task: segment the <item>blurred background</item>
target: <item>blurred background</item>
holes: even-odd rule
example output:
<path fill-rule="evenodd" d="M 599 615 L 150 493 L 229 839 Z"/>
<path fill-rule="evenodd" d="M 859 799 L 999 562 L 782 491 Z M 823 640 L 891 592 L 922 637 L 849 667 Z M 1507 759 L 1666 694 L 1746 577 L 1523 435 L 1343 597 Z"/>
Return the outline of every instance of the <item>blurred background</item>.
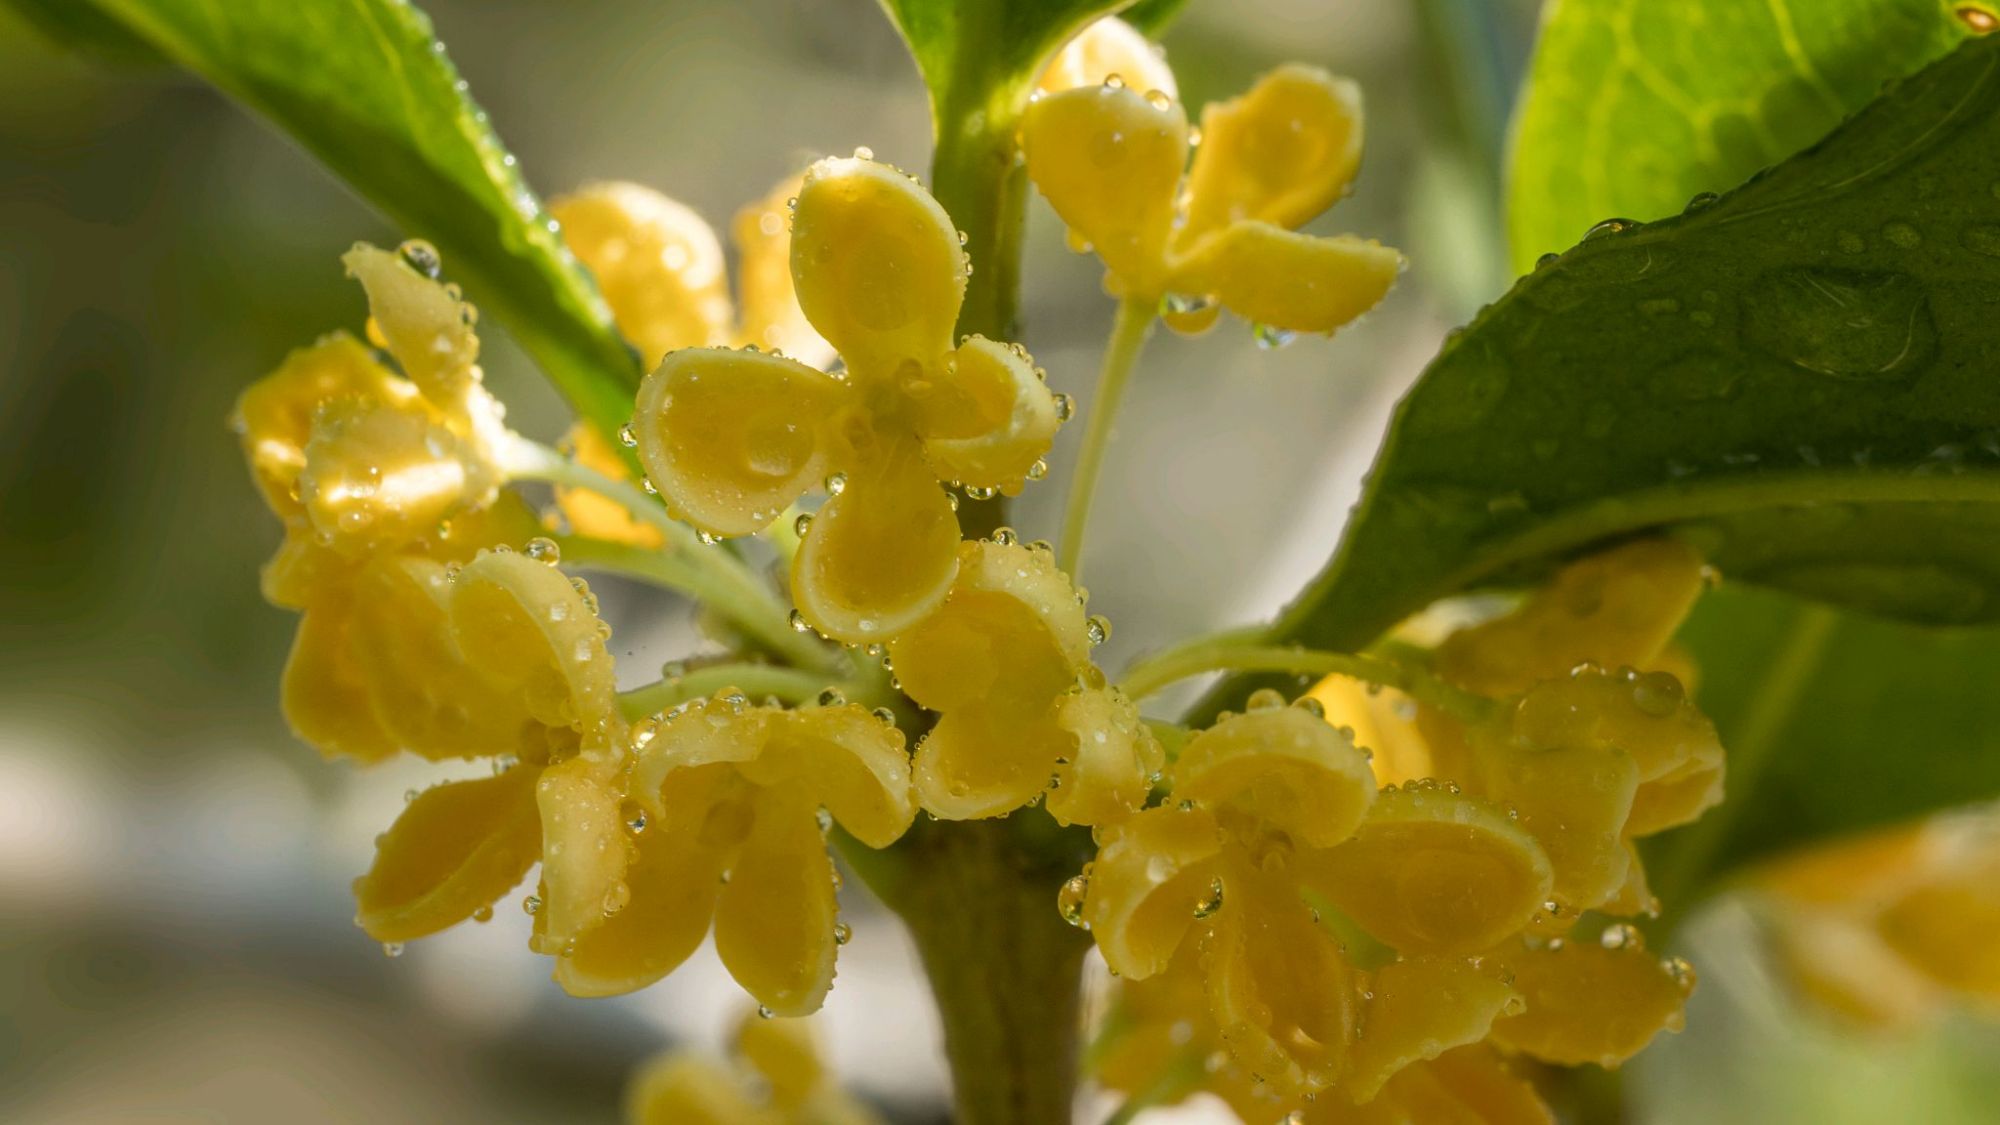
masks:
<path fill-rule="evenodd" d="M 348 887 L 410 789 L 438 780 L 434 767 L 329 764 L 290 737 L 277 712 L 277 681 L 295 619 L 258 599 L 257 567 L 278 539 L 222 423 L 238 390 L 323 331 L 360 326 L 364 302 L 336 261 L 351 241 L 400 238 L 289 144 L 202 86 L 170 72 L 114 70 L 68 56 L 0 15 L 0 1120 L 11 1122 L 611 1121 L 629 1069 L 670 1042 L 716 1050 L 745 1004 L 708 953 L 659 987 L 616 1001 L 568 999 L 525 947 L 529 919 L 517 908 L 413 946 L 394 960 L 352 926 Z M 1505 287 L 1494 185 L 1510 100 L 1533 40 L 1533 0 L 1194 0 L 1165 41 L 1190 106 L 1234 93 L 1268 65 L 1295 58 L 1355 76 L 1369 96 L 1369 158 L 1354 195 L 1314 228 L 1374 235 L 1407 251 L 1414 266 L 1384 307 L 1338 337 L 1267 350 L 1237 321 L 1197 340 L 1155 339 L 1112 450 L 1091 541 L 1093 604 L 1117 624 L 1103 657 L 1110 666 L 1180 635 L 1266 615 L 1327 556 L 1392 403 L 1453 326 Z M 683 200 L 718 224 L 814 156 L 863 146 L 914 170 L 928 165 L 928 118 L 913 67 L 872 0 L 430 0 L 438 31 L 537 189 L 550 194 L 598 178 L 633 178 Z M 1692 928 L 1688 952 L 1704 971 L 1686 1035 L 1655 1045 L 1633 1082 L 1641 1121 L 1990 1121 L 2000 1110 L 2000 1036 L 1967 1017 L 1916 1035 L 1856 1039 L 1796 1011 L 1773 984 L 1747 913 L 1725 904 Z M 897 1121 L 944 1121 L 944 1073 L 927 993 L 906 940 L 850 880 L 845 905 L 856 932 L 820 1026 L 847 1080 Z M 1031 217 L 1023 341 L 1084 408 L 1110 311 L 1093 260 L 1065 252 L 1059 226 L 1037 199 Z M 688 608 L 603 583 L 623 680 L 637 685 L 694 643 Z M 490 319 L 483 325 L 489 380 L 525 433 L 552 440 L 567 424 L 559 403 Z M 1052 454 L 1052 486 L 1031 490 L 1015 523 L 1031 538 L 1052 531 L 1076 426 Z M 1213 1120 L 1198 1105 L 1157 1119 Z"/>

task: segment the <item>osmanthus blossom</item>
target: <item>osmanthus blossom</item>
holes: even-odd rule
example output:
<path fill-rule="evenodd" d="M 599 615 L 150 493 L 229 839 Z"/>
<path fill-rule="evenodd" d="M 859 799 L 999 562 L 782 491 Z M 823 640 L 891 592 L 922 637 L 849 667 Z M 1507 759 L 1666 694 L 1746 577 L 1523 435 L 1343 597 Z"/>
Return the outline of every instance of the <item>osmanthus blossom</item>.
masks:
<path fill-rule="evenodd" d="M 683 1049 L 669 1051 L 648 1062 L 634 1077 L 626 1090 L 624 1118 L 631 1125 L 880 1125 L 882 1118 L 840 1087 L 823 1060 L 809 1020 L 753 1017 L 740 1020 L 731 1043 L 731 1057 L 727 1062 Z"/>
<path fill-rule="evenodd" d="M 905 693 L 940 717 L 917 747 L 914 764 L 917 794 L 925 810 L 945 820 L 1005 815 L 1047 794 L 1047 811 L 1061 823 L 1103 824 L 1143 805 L 1165 753 L 1128 699 L 1106 683 L 1089 658 L 1093 627 L 1074 587 L 1044 548 L 1024 546 L 1003 535 L 1004 542 L 972 541 L 960 545 L 956 579 L 940 607 L 887 645 Z"/>
<path fill-rule="evenodd" d="M 671 351 L 692 347 L 754 346 L 788 356 L 809 366 L 823 367 L 834 359 L 832 349 L 805 320 L 794 291 L 790 270 L 788 201 L 798 194 L 803 176 L 793 175 L 736 214 L 728 229 L 738 254 L 736 296 L 732 302 L 723 245 L 711 227 L 691 208 L 643 185 L 621 181 L 596 182 L 550 201 L 550 214 L 561 223 L 566 245 L 592 273 L 621 333 L 637 347 L 649 368 Z M 635 519 L 620 503 L 588 490 L 558 486 L 554 497 L 571 532 L 656 549 L 663 542 L 659 530 Z M 584 466 L 619 480 L 630 476 L 624 462 L 596 428 L 578 423 L 564 439 L 568 452 Z"/>
<path fill-rule="evenodd" d="M 1168 97 L 1179 97 L 1176 78 L 1165 60 L 1163 50 L 1134 27 L 1113 15 L 1097 19 L 1068 41 L 1045 66 L 1036 84 L 1041 94 L 1053 94 L 1076 88 L 1094 88 L 1114 79 L 1141 92 L 1157 91 Z"/>
<path fill-rule="evenodd" d="M 1214 324 L 1220 306 L 1258 324 L 1286 331 L 1331 332 L 1378 304 L 1402 269 L 1402 256 L 1372 240 L 1346 235 L 1323 238 L 1296 230 L 1345 195 L 1360 163 L 1363 130 L 1360 92 L 1353 83 L 1308 66 L 1288 65 L 1268 73 L 1241 98 L 1211 104 L 1203 111 L 1199 147 L 1193 146 L 1185 111 L 1156 75 L 1142 77 L 1153 89 L 1140 89 L 1129 74 L 1039 97 L 1026 112 L 1020 137 L 1029 177 L 1069 228 L 1073 245 L 1094 250 L 1107 268 L 1106 288 L 1117 297 L 1160 306 L 1169 326 L 1195 332 Z"/>
<path fill-rule="evenodd" d="M 848 643 L 883 643 L 938 607 L 957 572 L 958 521 L 945 482 L 1014 494 L 1035 474 L 1059 424 L 1059 405 L 1024 350 L 973 335 L 954 345 L 953 332 L 970 267 L 949 217 L 925 191 L 893 168 L 860 156 L 819 161 L 805 175 L 792 215 L 790 267 L 804 317 L 841 357 L 844 369 L 835 375 L 769 352 L 706 347 L 671 351 L 643 382 L 632 427 L 648 477 L 674 514 L 714 537 L 747 535 L 765 527 L 817 481 L 830 497 L 807 526 L 792 569 L 792 596 L 804 619 L 823 634 Z"/>
<path fill-rule="evenodd" d="M 1906 1031 L 1932 1022 L 1957 1005 L 1987 1010 L 2000 1006 L 2000 955 L 1991 939 L 2000 922 L 2000 835 L 1992 808 L 1983 807 L 1878 830 L 1787 854 L 1765 864 L 1746 881 L 1761 919 L 1770 931 L 1783 977 L 1809 1005 L 1848 1023 L 1875 1030 Z"/>
<path fill-rule="evenodd" d="M 1183 1018 L 1211 1020 L 1233 1064 L 1268 1089 L 1267 1100 L 1292 1106 L 1321 1091 L 1363 1105 L 1405 1066 L 1457 1045 L 1479 1042 L 1520 997 L 1499 971 L 1470 957 L 1525 927 L 1547 894 L 1550 866 L 1533 839 L 1495 807 L 1443 788 L 1379 796 L 1365 756 L 1353 742 L 1307 709 L 1273 706 L 1267 697 L 1253 711 L 1225 718 L 1188 741 L 1172 769 L 1166 802 L 1099 829 L 1099 855 L 1083 878 L 1076 921 L 1089 927 L 1107 964 L 1123 981 L 1144 981 L 1179 968 L 1200 977 L 1201 1008 Z M 1326 923 L 1334 913 L 1377 925 L 1370 946 L 1383 956 L 1363 956 Z"/>
<path fill-rule="evenodd" d="M 1701 557 L 1681 543 L 1658 539 L 1636 541 L 1572 563 L 1510 613 L 1453 632 L 1437 647 L 1434 671 L 1443 681 L 1494 702 L 1484 718 L 1471 721 L 1422 704 L 1399 715 L 1397 704 L 1335 679 L 1314 691 L 1331 721 L 1355 729 L 1377 754 L 1377 774 L 1390 785 L 1422 778 L 1447 780 L 1509 808 L 1548 853 L 1556 876 L 1550 899 L 1558 906 L 1541 925 L 1556 933 L 1587 909 L 1629 916 L 1655 908 L 1633 840 L 1693 821 L 1722 798 L 1725 762 L 1715 730 L 1668 667 L 1680 666 L 1668 643 L 1705 584 Z"/>
<path fill-rule="evenodd" d="M 640 733 L 624 791 L 641 813 L 629 872 L 607 864 L 596 882 L 605 894 L 628 896 L 630 905 L 575 942 L 558 963 L 558 979 L 575 993 L 610 994 L 645 986 L 680 965 L 712 930 L 724 966 L 765 1011 L 785 1017 L 817 1011 L 833 981 L 836 951 L 846 931 L 837 914 L 836 879 L 824 834 L 835 822 L 868 847 L 885 848 L 905 833 L 917 811 L 904 735 L 892 723 L 856 704 L 836 703 L 792 709 L 750 703 L 741 692 L 727 691 L 677 708 Z M 628 835 L 614 800 L 590 813 L 606 837 Z"/>

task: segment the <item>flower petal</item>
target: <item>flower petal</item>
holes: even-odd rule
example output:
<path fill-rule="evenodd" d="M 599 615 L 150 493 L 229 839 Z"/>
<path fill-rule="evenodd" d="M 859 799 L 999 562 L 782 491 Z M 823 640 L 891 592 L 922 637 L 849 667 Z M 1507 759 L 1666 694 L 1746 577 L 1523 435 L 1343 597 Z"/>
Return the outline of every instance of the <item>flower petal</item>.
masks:
<path fill-rule="evenodd" d="M 535 949 L 558 957 L 572 953 L 578 938 L 603 924 L 609 912 L 629 896 L 625 882 L 632 851 L 613 768 L 580 756 L 543 770 L 535 790 L 543 839 L 541 905 L 536 918 Z"/>
<path fill-rule="evenodd" d="M 548 727 L 575 729 L 589 742 L 604 743 L 618 727 L 614 665 L 606 649 L 607 630 L 597 616 L 594 597 L 551 565 L 509 551 L 484 551 L 463 567 L 455 581 L 451 605 L 452 632 L 467 660 L 520 696 L 530 713 Z"/>
<path fill-rule="evenodd" d="M 1615 674 L 1581 670 L 1563 678 L 1545 681 L 1528 691 L 1516 708 L 1513 721 L 1516 737 L 1540 747 L 1612 747 L 1633 757 L 1640 784 L 1623 831 L 1629 836 L 1642 836 L 1690 822 L 1723 799 L 1724 754 L 1714 725 L 1693 706 L 1674 677 L 1665 672 Z"/>
<path fill-rule="evenodd" d="M 519 884 L 541 851 L 541 828 L 535 805 L 536 769 L 518 765 L 495 777 L 441 784 L 418 794 L 378 842 L 376 858 L 368 873 L 354 882 L 358 923 L 372 938 L 384 942 L 400 942 L 433 934 L 472 916 Z"/>
<path fill-rule="evenodd" d="M 1337 1078 L 1354 1041 L 1359 1019 L 1356 977 L 1332 936 L 1321 930 L 1288 884 L 1238 863 L 1225 876 L 1228 898 L 1219 914 L 1209 954 L 1208 998 L 1223 1038 L 1239 1063 L 1288 1098 L 1329 1087 Z"/>
<path fill-rule="evenodd" d="M 1694 986 L 1692 971 L 1682 962 L 1660 962 L 1636 942 L 1613 949 L 1597 943 L 1578 942 L 1506 954 L 1502 961 L 1526 1003 L 1525 1011 L 1496 1021 L 1492 1033 L 1495 1044 L 1559 1065 L 1595 1064 L 1611 1068 L 1637 1054 L 1662 1030 L 1679 1031 L 1684 1024 L 1683 1007 Z"/>
<path fill-rule="evenodd" d="M 737 1054 L 769 1084 L 773 1101 L 783 1108 L 796 1109 L 832 1078 L 822 1061 L 809 1019 L 766 1019 L 752 1014 L 739 1021 L 731 1044 Z"/>
<path fill-rule="evenodd" d="M 382 728 L 405 749 L 432 760 L 514 755 L 540 760 L 550 747 L 541 725 L 507 686 L 464 660 L 451 632 L 448 610 L 454 587 L 444 566 L 425 558 L 391 556 L 365 567 L 357 584 L 351 614 L 356 657 L 362 664 L 369 690 L 368 700 Z"/>
<path fill-rule="evenodd" d="M 1067 764 L 1057 766 L 1055 787 L 1047 794 L 1047 810 L 1061 824 L 1105 824 L 1143 807 L 1165 763 L 1164 748 L 1139 716 L 1136 706 L 1117 689 L 1081 690 L 1059 700 L 1057 722 L 1074 741 Z"/>
<path fill-rule="evenodd" d="M 829 158 L 815 163 L 806 173 L 792 217 L 791 266 L 798 299 L 807 319 L 843 358 L 851 377 L 866 378 L 892 374 L 907 361 L 930 368 L 949 351 L 967 276 L 967 261 L 950 218 L 928 193 L 896 169 L 862 158 Z"/>
<path fill-rule="evenodd" d="M 378 364 L 367 348 L 346 333 L 336 332 L 307 347 L 291 351 L 277 370 L 245 389 L 237 400 L 230 423 L 238 434 L 253 478 L 273 511 L 283 518 L 304 516 L 297 494 L 298 476 L 305 463 L 305 448 L 312 434 L 313 421 L 323 404 L 339 401 L 397 402 L 416 395 L 415 387 Z"/>
<path fill-rule="evenodd" d="M 921 705 L 944 713 L 977 701 L 1038 715 L 1057 695 L 1070 689 L 1089 655 L 1087 620 L 1069 579 L 1055 565 L 1050 553 L 1014 544 L 970 540 L 956 546 L 957 576 L 942 607 L 889 643 L 889 652 L 904 690 Z"/>
<path fill-rule="evenodd" d="M 1209 296 L 1246 320 L 1290 331 L 1330 333 L 1372 309 L 1389 291 L 1402 269 L 1403 257 L 1375 240 L 1349 235 L 1325 237 L 1296 233 L 1269 223 L 1246 221 L 1234 223 L 1198 242 L 1174 268 L 1170 285 L 1174 291 Z"/>
<path fill-rule="evenodd" d="M 910 757 L 903 732 L 856 704 L 775 713 L 760 753 L 741 767 L 745 777 L 761 785 L 798 784 L 851 834 L 871 848 L 883 848 L 899 839 L 914 820 L 917 807 L 911 779 Z"/>
<path fill-rule="evenodd" d="M 953 353 L 948 378 L 905 381 L 904 390 L 915 398 L 916 426 L 936 475 L 977 487 L 996 488 L 1010 495 L 1018 494 L 1033 467 L 1048 452 L 1059 424 L 1054 396 L 1025 352 L 973 335 Z"/>
<path fill-rule="evenodd" d="M 1329 847 L 1346 839 L 1359 826 L 1377 791 L 1367 759 L 1349 737 L 1304 708 L 1272 707 L 1227 717 L 1189 739 L 1173 769 L 1173 795 L 1207 808 L 1234 808 L 1277 830 L 1286 832 L 1302 847 Z"/>
<path fill-rule="evenodd" d="M 1089 243 L 1115 277 L 1124 296 L 1147 297 L 1164 292 L 1169 240 L 1174 222 L 1175 199 L 1188 157 L 1188 126 L 1183 108 L 1169 100 L 1156 105 L 1138 89 L 1100 85 L 1047 95 L 1030 104 L 1022 120 L 1021 139 L 1028 175 L 1075 237 Z"/>
<path fill-rule="evenodd" d="M 549 202 L 549 213 L 561 224 L 563 238 L 577 258 L 591 271 L 621 333 L 638 348 L 648 366 L 675 349 L 729 343 L 734 325 L 723 251 L 711 228 L 691 209 L 656 191 L 632 182 L 594 183 Z"/>
<path fill-rule="evenodd" d="M 1068 41 L 1043 70 L 1036 86 L 1046 95 L 1080 87 L 1096 88 L 1115 76 L 1127 87 L 1143 92 L 1159 91 L 1170 97 L 1178 97 L 1177 83 L 1162 51 L 1131 25 L 1114 16 L 1104 16 L 1090 24 Z"/>
<path fill-rule="evenodd" d="M 590 489 L 562 486 L 553 488 L 555 502 L 569 530 L 578 535 L 656 550 L 663 546 L 664 537 L 658 528 L 635 519 L 623 504 Z M 591 424 L 578 421 L 567 433 L 564 442 L 577 464 L 617 480 L 628 480 L 630 474 L 624 462 Z"/>
<path fill-rule="evenodd" d="M 1563 677 L 1581 663 L 1594 663 L 1605 669 L 1652 669 L 1703 588 L 1703 563 L 1695 550 L 1672 539 L 1644 539 L 1577 561 L 1562 569 L 1546 588 L 1529 597 L 1519 608 L 1497 619 L 1453 633 L 1438 649 L 1439 672 L 1459 686 L 1495 697 L 1523 693 L 1538 681 Z"/>
<path fill-rule="evenodd" d="M 477 367 L 479 342 L 473 328 L 474 315 L 453 289 L 411 267 L 403 255 L 358 242 L 341 258 L 350 276 L 360 281 L 368 295 L 373 325 L 402 370 L 431 404 L 449 413 L 460 410 L 480 379 Z"/>
<path fill-rule="evenodd" d="M 1400 1071 L 1354 1125 L 1556 1125 L 1556 1118 L 1530 1082 L 1511 1072 L 1498 1052 L 1483 1044 L 1450 1049 L 1430 1062 L 1412 1065 Z"/>
<path fill-rule="evenodd" d="M 912 443 L 900 443 L 879 458 L 849 470 L 843 490 L 818 511 L 795 557 L 791 583 L 794 601 L 804 618 L 820 632 L 844 643 L 884 642 L 922 619 L 942 602 L 957 570 L 958 523 L 948 498 Z"/>
<path fill-rule="evenodd" d="M 1194 905 L 1207 899 L 1221 868 L 1215 863 L 1224 845 L 1213 816 L 1202 810 L 1164 807 L 1149 809 L 1100 829 L 1100 848 L 1089 871 L 1083 914 L 1110 969 L 1127 980 L 1142 980 L 1165 970 L 1194 920 Z"/>
<path fill-rule="evenodd" d="M 1209 104 L 1202 113 L 1202 139 L 1189 174 L 1187 222 L 1180 235 L 1183 245 L 1191 245 L 1202 236 L 1248 218 L 1293 230 L 1328 208 L 1346 192 L 1361 159 L 1363 130 L 1362 97 L 1356 84 L 1307 65 L 1287 64 L 1267 73 L 1244 96 Z"/>
<path fill-rule="evenodd" d="M 1519 994 L 1492 974 L 1473 967 L 1465 960 L 1446 957 L 1399 961 L 1372 974 L 1368 980 L 1359 1033 L 1354 1044 L 1344 1085 L 1347 1096 L 1359 1104 L 1372 1099 L 1392 1077 L 1411 1064 L 1435 1059 L 1448 1050 L 1481 1042 L 1510 1003 L 1518 1003 Z"/>
<path fill-rule="evenodd" d="M 1308 694 L 1321 705 L 1328 723 L 1353 730 L 1355 744 L 1371 751 L 1370 766 L 1378 782 L 1383 785 L 1398 785 L 1412 780 L 1441 777 L 1425 739 L 1414 721 L 1416 704 L 1405 694 L 1335 673 L 1316 684 Z"/>
<path fill-rule="evenodd" d="M 914 764 L 915 792 L 924 810 L 943 820 L 963 820 L 1003 815 L 1030 803 L 1050 785 L 1058 760 L 1075 747 L 1072 739 L 1045 714 L 1032 718 L 1014 709 L 974 704 L 956 708 L 944 714 L 918 745 Z"/>
<path fill-rule="evenodd" d="M 763 529 L 824 472 L 826 449 L 824 421 L 849 392 L 839 380 L 792 360 L 771 354 L 720 348 L 695 348 L 672 352 L 645 379 L 638 394 L 633 425 L 641 460 L 651 481 L 677 516 L 714 535 L 744 535 Z"/>
<path fill-rule="evenodd" d="M 747 706 L 741 695 L 724 691 L 712 699 L 695 700 L 669 714 L 648 741 L 635 752 L 629 787 L 632 796 L 650 811 L 660 816 L 705 816 L 708 800 L 720 798 L 709 775 L 718 769 L 733 775 L 742 764 L 753 761 L 764 749 L 771 726 L 780 713 L 772 708 Z M 672 797 L 664 790 L 671 784 L 674 788 Z"/>
<path fill-rule="evenodd" d="M 281 679 L 281 709 L 296 736 L 329 757 L 348 756 L 366 764 L 385 760 L 402 747 L 383 727 L 372 708 L 369 680 L 354 656 L 350 602 L 345 597 L 312 606 L 302 617 Z"/>
<path fill-rule="evenodd" d="M 782 1125 L 779 1114 L 752 1101 L 740 1075 L 716 1061 L 673 1052 L 647 1065 L 629 1084 L 625 1097 L 624 1120 L 634 1125 Z"/>
<path fill-rule="evenodd" d="M 837 915 L 832 865 L 809 802 L 766 798 L 758 800 L 751 830 L 721 891 L 716 910 L 715 947 L 733 978 L 762 1005 L 778 1015 L 799 1016 L 818 1010 L 832 982 L 837 944 L 834 933 Z"/>
<path fill-rule="evenodd" d="M 600 922 L 584 930 L 557 959 L 553 978 L 572 996 L 603 996 L 625 994 L 654 983 L 678 967 L 699 947 L 710 928 L 722 870 L 721 857 L 698 841 L 700 822 L 687 823 L 656 816 L 634 839 L 627 868 L 605 891 L 613 897 L 599 909 L 625 901 Z"/>
<path fill-rule="evenodd" d="M 1520 930 L 1541 909 L 1553 886 L 1550 862 L 1533 836 L 1488 802 L 1438 789 L 1412 789 L 1383 792 L 1353 838 L 1327 851 L 1302 858 L 1306 881 L 1375 938 L 1406 954 L 1476 953 Z"/>
<path fill-rule="evenodd" d="M 460 509 L 490 502 L 500 482 L 481 453 L 460 439 L 436 410 L 418 399 L 392 405 L 345 399 L 325 405 L 316 419 L 297 480 L 302 507 L 323 541 L 345 555 L 356 556 L 401 546 L 425 535 Z"/>
<path fill-rule="evenodd" d="M 823 369 L 835 359 L 834 351 L 805 318 L 799 304 L 791 272 L 788 201 L 799 196 L 804 176 L 796 174 L 777 185 L 768 195 L 736 212 L 730 231 L 739 252 L 740 342 L 783 354 L 809 366 Z"/>
<path fill-rule="evenodd" d="M 1547 855 L 1553 876 L 1552 894 L 1564 907 L 1591 909 L 1619 893 L 1626 880 L 1631 853 L 1626 849 L 1623 832 L 1638 785 L 1637 770 L 1631 756 L 1602 746 L 1544 750 L 1514 745 L 1482 746 L 1479 758 L 1483 796 L 1518 813 L 1520 826 L 1533 835 Z"/>

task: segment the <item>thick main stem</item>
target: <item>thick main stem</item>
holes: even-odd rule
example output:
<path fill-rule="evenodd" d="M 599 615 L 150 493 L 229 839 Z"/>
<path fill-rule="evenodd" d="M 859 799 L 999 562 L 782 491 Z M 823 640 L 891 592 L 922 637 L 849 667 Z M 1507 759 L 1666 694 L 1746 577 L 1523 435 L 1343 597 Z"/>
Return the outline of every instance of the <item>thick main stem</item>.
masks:
<path fill-rule="evenodd" d="M 1010 820 L 936 824 L 921 835 L 915 866 L 897 888 L 892 903 L 914 936 L 941 1015 L 959 1125 L 1050 1125 L 1070 1121 L 1079 1060 L 1081 965 L 1089 944 L 1085 934 L 1061 921 L 1054 900 L 1067 870 L 1042 850 L 1024 847 L 1015 820 L 1042 815 L 1031 809 Z"/>
<path fill-rule="evenodd" d="M 1097 482 L 1116 422 L 1116 415 L 1140 353 L 1156 318 L 1156 302 L 1127 299 L 1120 303 L 1101 366 L 1098 382 L 1090 405 L 1087 427 L 1067 498 L 1059 548 L 1058 565 L 1080 583 L 1083 542 Z"/>

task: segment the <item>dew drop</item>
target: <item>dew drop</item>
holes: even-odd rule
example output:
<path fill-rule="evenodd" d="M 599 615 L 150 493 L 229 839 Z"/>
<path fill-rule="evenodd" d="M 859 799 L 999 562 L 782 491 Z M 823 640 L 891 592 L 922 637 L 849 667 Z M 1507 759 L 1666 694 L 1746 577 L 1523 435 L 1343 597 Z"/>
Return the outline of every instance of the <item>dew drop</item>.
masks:
<path fill-rule="evenodd" d="M 847 701 L 843 693 L 838 688 L 828 687 L 820 692 L 816 699 L 818 705 L 822 707 L 837 707 L 845 705 Z"/>
<path fill-rule="evenodd" d="M 382 952 L 385 957 L 392 958 L 400 957 L 406 948 L 403 942 L 386 942 L 381 945 Z"/>
<path fill-rule="evenodd" d="M 1086 635 L 1089 642 L 1092 646 L 1102 645 L 1111 637 L 1111 625 L 1108 619 L 1101 615 L 1093 615 L 1086 621 Z"/>
<path fill-rule="evenodd" d="M 833 929 L 833 938 L 837 946 L 846 946 L 852 939 L 852 928 L 846 922 L 836 922 Z"/>
<path fill-rule="evenodd" d="M 558 546 L 551 538 L 539 536 L 531 539 L 524 545 L 523 554 L 530 559 L 553 567 L 560 562 L 560 551 Z"/>
<path fill-rule="evenodd" d="M 419 239 L 411 239 L 399 244 L 398 254 L 407 265 L 429 279 L 436 280 L 441 276 L 441 259 L 435 247 L 429 242 Z"/>
<path fill-rule="evenodd" d="M 1272 688 L 1261 688 L 1251 693 L 1246 703 L 1246 709 L 1254 711 L 1272 710 L 1286 705 L 1286 699 L 1282 693 Z"/>
<path fill-rule="evenodd" d="M 1252 333 L 1257 347 L 1263 350 L 1276 350 L 1287 346 L 1297 338 L 1296 332 L 1260 323 L 1253 326 Z"/>
<path fill-rule="evenodd" d="M 824 489 L 829 496 L 837 497 L 842 494 L 847 484 L 847 478 L 844 472 L 836 472 L 826 477 L 824 481 Z"/>
<path fill-rule="evenodd" d="M 1225 888 L 1220 876 L 1212 879 L 1205 895 L 1196 901 L 1193 907 L 1193 917 L 1198 920 L 1210 918 L 1220 910 L 1223 904 Z"/>
<path fill-rule="evenodd" d="M 1068 879 L 1060 889 L 1057 900 L 1058 911 L 1063 920 L 1070 925 L 1081 928 L 1088 928 L 1083 912 L 1088 890 L 1088 875 L 1079 874 Z"/>
<path fill-rule="evenodd" d="M 542 906 L 542 899 L 537 895 L 531 894 L 522 899 L 522 910 L 528 915 L 533 916 L 538 914 Z"/>
<path fill-rule="evenodd" d="M 1068 422 L 1074 414 L 1075 405 L 1073 397 L 1066 393 L 1059 393 L 1054 396 L 1054 404 L 1056 416 L 1059 422 Z"/>

